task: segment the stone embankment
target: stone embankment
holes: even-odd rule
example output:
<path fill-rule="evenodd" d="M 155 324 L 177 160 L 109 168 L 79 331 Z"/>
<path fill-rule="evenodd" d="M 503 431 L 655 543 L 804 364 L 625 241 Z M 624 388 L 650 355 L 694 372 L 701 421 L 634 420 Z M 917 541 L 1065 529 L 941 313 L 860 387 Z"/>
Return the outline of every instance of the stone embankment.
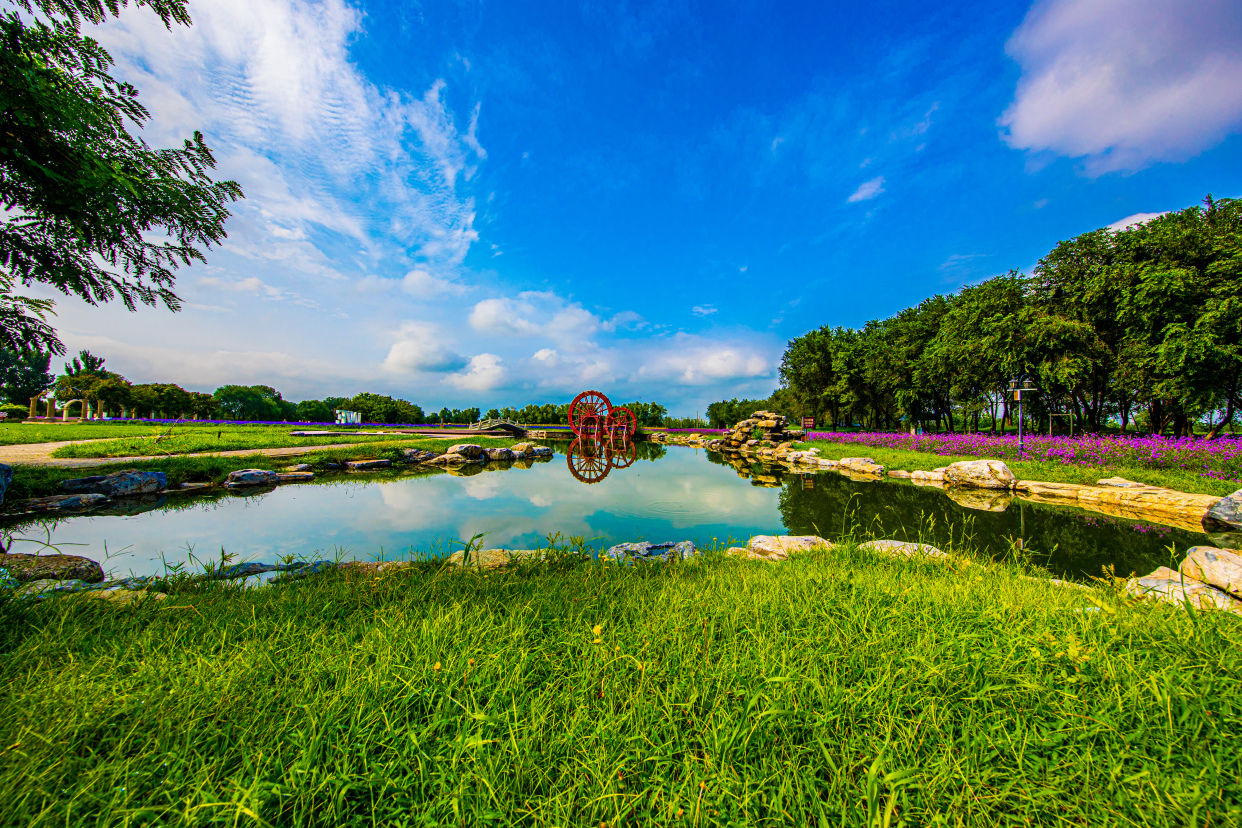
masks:
<path fill-rule="evenodd" d="M 793 440 L 778 442 L 753 438 L 740 440 L 739 429 L 761 415 L 774 424 L 774 432 L 785 437 L 783 418 L 768 412 L 757 412 L 755 417 L 740 424 L 725 439 L 715 435 L 655 433 L 652 439 L 667 444 L 678 444 L 723 452 L 733 465 L 754 460 L 781 466 L 795 473 L 831 469 L 863 483 L 887 477 L 907 479 L 916 485 L 942 488 L 950 498 L 964 507 L 987 511 L 1005 511 L 1016 497 L 1038 503 L 1072 506 L 1123 518 L 1153 522 L 1193 531 L 1242 532 L 1242 490 L 1224 499 L 1211 495 L 1188 493 L 1117 478 L 1100 479 L 1095 485 L 1019 480 L 1001 460 L 986 459 L 957 462 L 931 471 L 888 469 L 869 457 L 849 457 L 836 460 L 818 457 L 818 449 L 795 450 Z M 779 485 L 774 474 L 769 485 Z"/>
<path fill-rule="evenodd" d="M 183 483 L 179 488 L 169 489 L 166 473 L 154 471 L 124 470 L 106 475 L 96 475 L 63 481 L 61 487 L 65 494 L 12 502 L 3 510 L 8 514 L 81 514 L 107 507 L 112 509 L 144 504 L 138 511 L 161 506 L 166 495 L 214 490 L 216 485 L 201 483 Z M 440 468 L 451 474 L 460 473 L 466 467 L 495 464 L 501 467 L 528 468 L 534 461 L 545 461 L 553 456 L 552 448 L 529 442 L 520 442 L 509 448 L 483 448 L 475 444 L 455 444 L 442 452 L 419 449 L 405 449 L 402 460 L 378 459 L 348 461 L 343 464 L 325 464 L 330 470 L 352 472 L 376 471 L 404 465 Z M 313 480 L 315 475 L 310 464 L 300 463 L 287 470 L 246 469 L 230 472 L 223 484 L 224 489 L 242 492 Z M 0 504 L 4 504 L 4 494 L 12 478 L 12 468 L 0 463 Z"/>

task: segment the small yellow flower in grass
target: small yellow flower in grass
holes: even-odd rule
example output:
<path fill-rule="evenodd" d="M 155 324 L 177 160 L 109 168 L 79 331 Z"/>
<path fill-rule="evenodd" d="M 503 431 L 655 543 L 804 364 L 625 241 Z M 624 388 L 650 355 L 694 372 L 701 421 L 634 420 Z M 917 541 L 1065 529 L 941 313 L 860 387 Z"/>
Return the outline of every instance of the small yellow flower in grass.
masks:
<path fill-rule="evenodd" d="M 592 643 L 595 644 L 602 644 L 602 637 L 601 639 L 602 632 L 602 625 L 596 624 L 592 629 L 592 633 L 595 637 Z"/>
<path fill-rule="evenodd" d="M 475 663 L 475 659 L 472 658 L 468 660 L 468 666 L 471 666 Z"/>
<path fill-rule="evenodd" d="M 438 672 L 441 670 L 441 664 L 438 660 L 434 665 L 433 667 L 433 671 Z"/>

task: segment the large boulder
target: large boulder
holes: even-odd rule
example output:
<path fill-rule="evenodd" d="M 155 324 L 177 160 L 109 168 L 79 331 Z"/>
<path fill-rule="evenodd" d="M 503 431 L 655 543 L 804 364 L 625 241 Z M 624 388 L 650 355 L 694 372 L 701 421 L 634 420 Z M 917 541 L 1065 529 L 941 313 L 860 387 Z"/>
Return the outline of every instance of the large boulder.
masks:
<path fill-rule="evenodd" d="M 1007 510 L 1014 500 L 1014 496 L 1008 491 L 989 489 L 980 489 L 958 488 L 948 488 L 945 493 L 953 501 L 959 505 L 969 509 L 990 512 L 1003 512 Z"/>
<path fill-rule="evenodd" d="M 898 555 L 911 558 L 920 557 L 942 558 L 947 556 L 943 551 L 931 545 L 893 540 L 873 540 L 859 545 L 859 549 L 883 554 Z"/>
<path fill-rule="evenodd" d="M 13 475 L 13 471 L 11 467 L 5 464 L 0 464 L 0 504 L 3 504 L 5 493 L 12 480 Z"/>
<path fill-rule="evenodd" d="M 869 457 L 849 457 L 840 459 L 839 464 L 839 468 L 858 474 L 880 476 L 884 474 L 885 467 Z"/>
<path fill-rule="evenodd" d="M 454 444 L 446 449 L 446 454 L 461 456 L 469 460 L 477 460 L 483 457 L 484 453 L 484 449 L 480 446 L 476 444 Z"/>
<path fill-rule="evenodd" d="M 655 544 L 648 542 L 636 542 L 617 544 L 605 550 L 604 556 L 610 559 L 629 562 L 634 561 L 667 561 L 671 559 L 680 560 L 690 558 L 696 554 L 696 549 L 694 543 L 688 540 L 679 542 L 667 542 Z"/>
<path fill-rule="evenodd" d="M 92 493 L 105 495 L 111 497 L 124 497 L 161 492 L 167 488 L 167 478 L 165 473 L 156 471 L 124 470 L 106 475 L 97 475 L 63 481 L 60 486 L 64 491 L 77 494 Z"/>
<path fill-rule="evenodd" d="M 1228 496 L 1220 499 L 1210 507 L 1201 520 L 1205 530 L 1217 532 L 1242 530 L 1242 488 Z"/>
<path fill-rule="evenodd" d="M 1212 608 L 1242 614 L 1242 603 L 1228 594 L 1211 586 L 1188 577 L 1167 567 L 1161 567 L 1144 577 L 1131 579 L 1127 582 L 1126 590 L 1129 594 L 1143 598 L 1150 598 L 1180 605 L 1187 603 L 1199 609 Z"/>
<path fill-rule="evenodd" d="M 1185 560 L 1180 564 L 1179 569 L 1186 577 L 1209 585 L 1228 593 L 1238 598 L 1242 598 L 1242 554 L 1218 548 L 1203 546 L 1196 546 L 1188 550 Z"/>
<path fill-rule="evenodd" d="M 484 449 L 486 457 L 489 462 L 512 462 L 515 458 L 515 454 L 510 448 L 497 447 Z"/>
<path fill-rule="evenodd" d="M 408 462 L 415 463 L 424 463 L 433 459 L 440 455 L 436 452 L 423 449 L 412 448 L 403 450 L 403 455 Z"/>
<path fill-rule="evenodd" d="M 274 471 L 258 469 L 244 469 L 230 472 L 226 479 L 225 485 L 229 488 L 239 488 L 257 486 L 268 486 L 277 484 L 280 476 Z"/>
<path fill-rule="evenodd" d="M 538 458 L 548 458 L 552 457 L 554 453 L 552 448 L 540 445 L 534 445 L 531 450 L 531 456 Z"/>
<path fill-rule="evenodd" d="M 90 583 L 103 582 L 104 574 L 99 564 L 95 561 L 81 556 L 56 554 L 46 555 L 22 554 L 13 553 L 0 555 L 0 567 L 6 568 L 15 580 L 22 583 L 46 579 L 58 581 L 75 579 Z"/>
<path fill-rule="evenodd" d="M 1003 461 L 990 459 L 970 461 L 961 461 L 949 465 L 943 473 L 946 485 L 976 488 L 1012 490 L 1017 482 L 1016 477 Z"/>
<path fill-rule="evenodd" d="M 778 536 L 758 535 L 751 538 L 746 548 L 741 553 L 734 551 L 740 548 L 734 547 L 727 551 L 732 554 L 741 554 L 750 559 L 773 561 L 785 560 L 792 554 L 816 548 L 833 548 L 833 543 L 819 536 Z"/>
<path fill-rule="evenodd" d="M 494 569 L 504 567 L 510 563 L 522 560 L 539 560 L 546 557 L 546 553 L 540 550 L 496 548 L 471 551 L 468 561 L 463 549 L 449 555 L 445 562 L 448 566 L 463 567 L 478 567 L 486 569 Z"/>
<path fill-rule="evenodd" d="M 59 495 L 29 499 L 16 504 L 15 508 L 22 511 L 41 512 L 60 514 L 75 514 L 89 511 L 111 502 L 111 499 L 104 495 L 95 493 L 87 494 Z"/>
<path fill-rule="evenodd" d="M 387 468 L 392 466 L 392 461 L 388 459 L 370 459 L 364 460 L 347 461 L 345 465 L 347 470 L 354 471 L 363 471 Z"/>

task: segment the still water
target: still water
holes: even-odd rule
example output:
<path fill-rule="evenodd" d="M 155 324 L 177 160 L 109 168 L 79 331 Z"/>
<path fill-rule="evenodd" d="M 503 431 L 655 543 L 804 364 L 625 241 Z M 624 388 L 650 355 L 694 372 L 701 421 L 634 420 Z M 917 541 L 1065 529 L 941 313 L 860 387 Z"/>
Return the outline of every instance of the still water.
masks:
<path fill-rule="evenodd" d="M 174 495 L 162 501 L 129 507 L 138 514 L 108 514 L 8 524 L 0 528 L 15 539 L 12 552 L 58 551 L 95 558 L 111 576 L 161 574 L 165 565 L 219 559 L 222 550 L 236 561 L 275 561 L 285 556 L 371 560 L 444 555 L 460 548 L 460 542 L 482 534 L 485 547 L 529 548 L 545 544 L 549 535 L 582 538 L 597 549 L 632 540 L 745 543 L 752 534 L 817 534 L 832 539 L 848 535 L 918 540 L 1000 557 L 1020 552 L 1059 576 L 1086 577 L 1112 564 L 1119 575 L 1149 571 L 1207 539 L 1201 534 L 1074 510 L 1013 501 L 1002 511 L 982 511 L 957 504 L 940 490 L 892 480 L 857 482 L 830 471 L 812 475 L 784 474 L 695 449 L 643 443 L 630 467 L 611 469 L 598 483 L 584 484 L 571 473 L 563 445 L 552 460 L 524 468 L 469 467 L 464 474 L 344 475 L 247 494 Z"/>

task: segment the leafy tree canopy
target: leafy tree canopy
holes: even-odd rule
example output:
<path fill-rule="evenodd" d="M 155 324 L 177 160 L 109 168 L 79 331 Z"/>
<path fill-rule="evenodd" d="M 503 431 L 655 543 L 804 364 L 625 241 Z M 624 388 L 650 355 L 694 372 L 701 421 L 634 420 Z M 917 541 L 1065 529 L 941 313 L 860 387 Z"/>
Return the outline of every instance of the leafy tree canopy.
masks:
<path fill-rule="evenodd" d="M 0 394 L 7 402 L 22 406 L 28 405 L 30 398 L 38 395 L 52 387 L 55 380 L 49 369 L 51 353 L 44 351 L 26 351 L 22 352 L 0 348 Z"/>
<path fill-rule="evenodd" d="M 131 311 L 140 303 L 178 310 L 173 271 L 182 264 L 204 259 L 203 250 L 222 241 L 229 204 L 243 197 L 237 182 L 211 180 L 215 159 L 198 131 L 179 148 L 151 149 L 137 135 L 149 117 L 133 86 L 110 75 L 112 57 L 81 28 L 118 14 L 126 0 L 2 0 L 9 7 L 0 16 L 0 201 L 5 209 L 0 225 L 0 347 L 21 351 L 39 348 L 62 355 L 64 348 L 46 319 L 53 303 L 14 294 L 19 285 L 41 283 L 94 304 L 119 298 Z M 167 27 L 190 24 L 185 0 L 135 0 L 155 12 Z"/>

